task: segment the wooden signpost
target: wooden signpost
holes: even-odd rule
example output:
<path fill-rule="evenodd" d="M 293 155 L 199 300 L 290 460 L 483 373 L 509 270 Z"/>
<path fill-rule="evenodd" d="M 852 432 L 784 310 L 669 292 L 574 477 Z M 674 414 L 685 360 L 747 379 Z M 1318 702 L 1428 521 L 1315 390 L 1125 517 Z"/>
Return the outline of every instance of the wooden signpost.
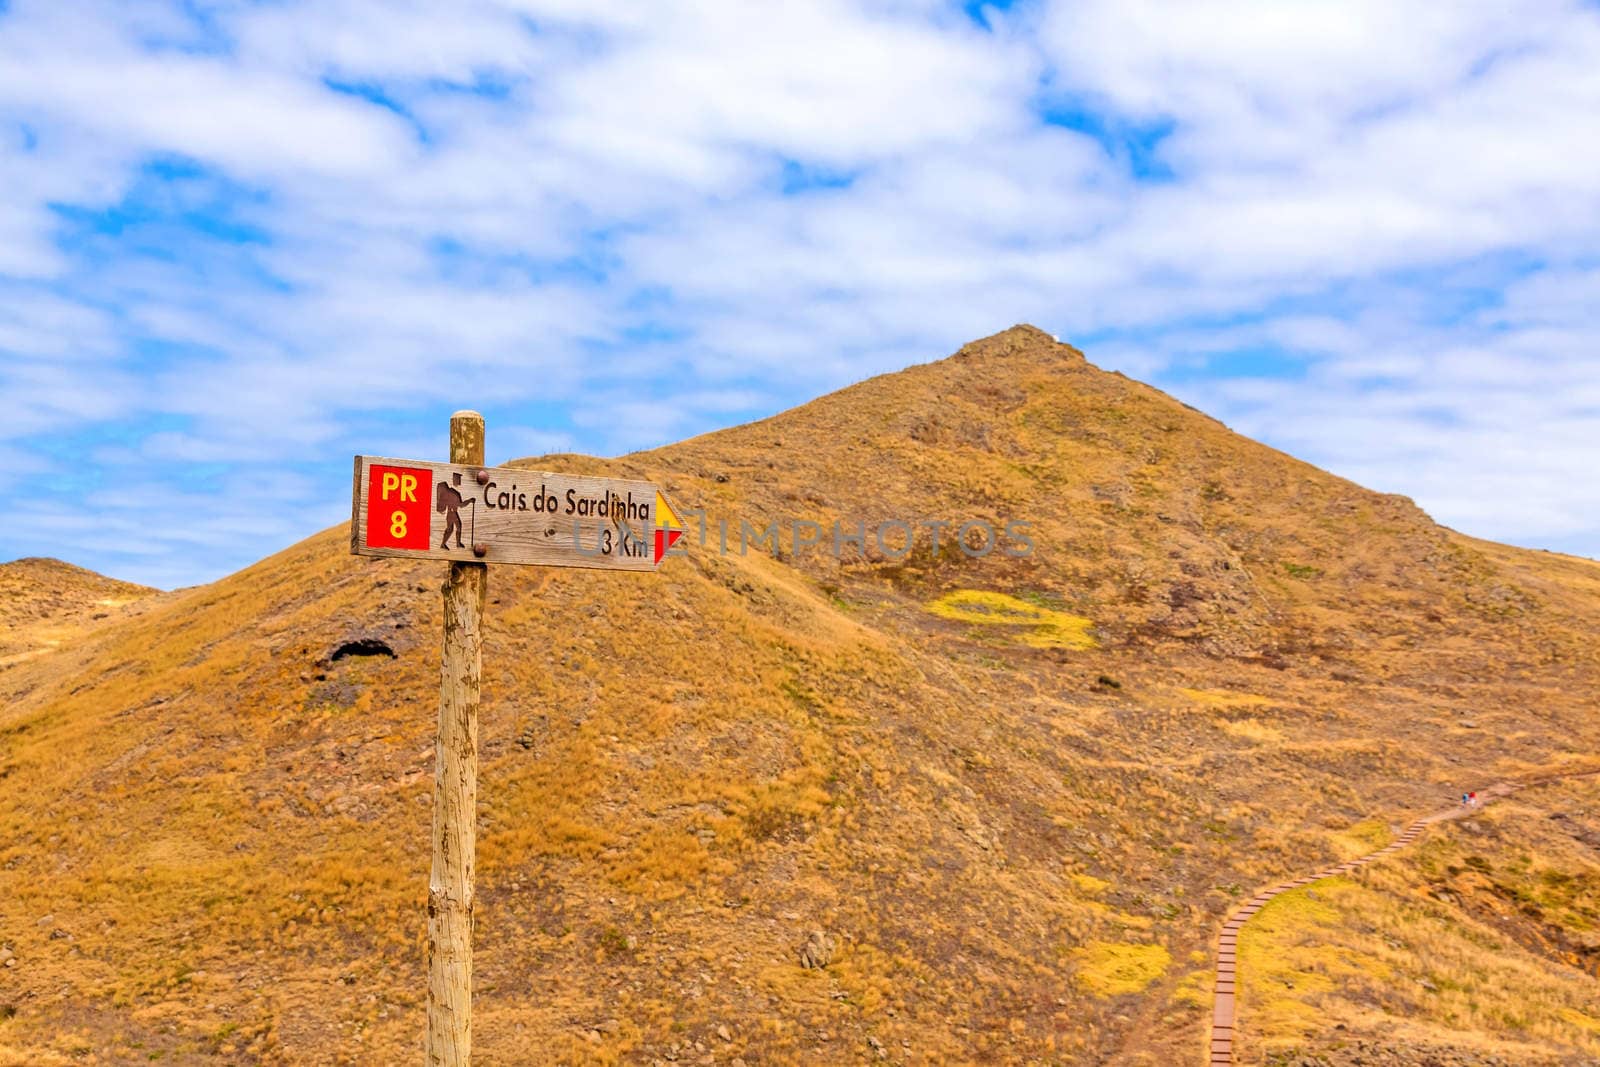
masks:
<path fill-rule="evenodd" d="M 426 1057 L 427 1067 L 468 1067 L 471 1051 L 471 935 L 474 911 L 478 712 L 480 703 L 481 632 L 488 562 L 651 571 L 683 536 L 684 528 L 659 488 L 646 482 L 483 467 L 485 422 L 477 412 L 460 411 L 450 418 L 450 464 L 355 456 L 350 550 L 359 555 L 450 560 L 444 591 L 444 621 L 439 722 L 436 742 L 432 864 L 428 900 L 428 991 Z"/>

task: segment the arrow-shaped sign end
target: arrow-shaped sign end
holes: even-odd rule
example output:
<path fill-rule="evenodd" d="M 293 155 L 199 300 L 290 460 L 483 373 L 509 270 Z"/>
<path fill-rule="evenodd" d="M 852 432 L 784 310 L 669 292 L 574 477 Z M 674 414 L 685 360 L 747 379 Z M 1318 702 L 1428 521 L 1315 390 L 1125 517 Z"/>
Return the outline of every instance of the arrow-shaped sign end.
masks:
<path fill-rule="evenodd" d="M 658 564 L 669 549 L 673 547 L 684 535 L 683 524 L 659 489 L 656 494 L 656 527 L 654 533 L 654 563 Z"/>

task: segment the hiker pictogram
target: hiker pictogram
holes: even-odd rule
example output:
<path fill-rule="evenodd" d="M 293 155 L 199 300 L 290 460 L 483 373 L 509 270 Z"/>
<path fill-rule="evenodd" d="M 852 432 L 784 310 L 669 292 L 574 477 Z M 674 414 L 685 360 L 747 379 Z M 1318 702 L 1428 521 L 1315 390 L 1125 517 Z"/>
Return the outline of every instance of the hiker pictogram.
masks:
<path fill-rule="evenodd" d="M 464 498 L 456 487 L 461 484 L 462 476 L 460 472 L 453 472 L 452 477 L 453 485 L 442 481 L 437 484 L 436 493 L 436 512 L 447 514 L 444 532 L 440 547 L 448 548 L 452 530 L 456 536 L 456 547 L 465 547 L 462 538 L 462 524 L 459 514 L 459 507 L 468 504 L 474 505 L 472 513 L 475 528 L 475 498 Z"/>

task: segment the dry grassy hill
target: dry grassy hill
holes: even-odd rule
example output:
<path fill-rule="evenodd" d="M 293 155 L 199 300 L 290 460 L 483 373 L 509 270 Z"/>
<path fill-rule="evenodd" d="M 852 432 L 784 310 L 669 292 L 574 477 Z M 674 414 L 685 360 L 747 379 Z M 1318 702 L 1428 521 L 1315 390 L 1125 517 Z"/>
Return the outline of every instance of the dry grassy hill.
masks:
<path fill-rule="evenodd" d="M 939 362 L 870 380 L 774 418 L 616 460 L 542 456 L 529 467 L 650 476 L 708 517 L 707 540 L 651 576 L 514 568 L 491 570 L 482 737 L 476 1037 L 480 1063 L 1168 1063 L 1201 1059 L 1210 949 L 1219 915 L 1260 883 L 1372 847 L 1397 822 L 1498 777 L 1585 763 L 1596 750 L 1600 563 L 1478 542 L 1439 527 L 1406 499 L 1375 494 L 1250 441 L 1151 388 L 1099 370 L 1039 330 L 1016 326 Z M 50 651 L 0 669 L 0 1063 L 400 1063 L 418 1055 L 441 565 L 353 558 L 339 527 L 209 586 L 161 596 Z M 1413 1049 L 1454 1062 L 1581 1063 L 1600 1055 L 1600 785 L 1523 793 L 1481 820 L 1440 830 L 1421 854 L 1286 902 L 1242 953 L 1272 964 L 1242 990 L 1252 1062 Z M 916 527 L 909 553 L 877 546 L 737 554 L 739 521 L 761 529 L 773 520 Z M 935 553 L 928 521 L 1027 522 L 1032 554 L 969 557 L 946 535 Z M 826 968 L 802 968 L 798 950 L 815 929 L 837 942 Z M 6 587 L 7 618 L 34 611 L 26 588 Z"/>
<path fill-rule="evenodd" d="M 151 588 L 120 581 L 54 559 L 26 558 L 0 564 L 0 666 L 8 665 L 55 648 L 104 622 L 123 618 L 130 605 L 137 605 L 159 592 Z"/>

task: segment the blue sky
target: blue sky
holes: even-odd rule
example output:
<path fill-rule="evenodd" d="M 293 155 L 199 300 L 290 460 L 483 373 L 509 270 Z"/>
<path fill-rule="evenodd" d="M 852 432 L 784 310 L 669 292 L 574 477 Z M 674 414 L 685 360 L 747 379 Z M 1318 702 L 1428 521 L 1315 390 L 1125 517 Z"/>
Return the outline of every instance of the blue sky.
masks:
<path fill-rule="evenodd" d="M 0 483 L 11 504 L 0 557 L 46 554 L 163 587 L 211 580 L 346 517 L 350 455 L 438 456 L 449 411 L 474 406 L 489 417 L 492 460 L 564 449 L 614 455 L 771 413 L 869 375 L 944 356 L 970 339 L 1028 320 L 1081 346 L 1095 362 L 1151 381 L 1249 434 L 1379 490 L 1409 494 L 1440 521 L 1480 536 L 1600 556 L 1600 6 L 1581 3 L 1410 5 L 1338 2 L 814 3 L 768 8 L 727 4 L 250 2 L 0 3 Z"/>

